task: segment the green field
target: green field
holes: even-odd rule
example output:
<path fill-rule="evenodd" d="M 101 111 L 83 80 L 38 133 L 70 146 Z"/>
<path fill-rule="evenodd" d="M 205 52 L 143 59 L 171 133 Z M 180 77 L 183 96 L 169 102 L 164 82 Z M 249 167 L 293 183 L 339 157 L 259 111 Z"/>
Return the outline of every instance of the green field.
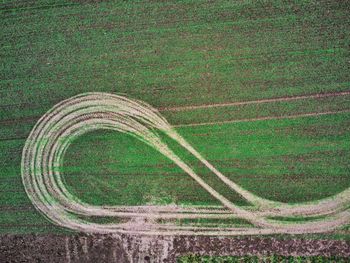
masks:
<path fill-rule="evenodd" d="M 131 98 L 142 100 L 157 108 L 185 139 L 221 172 L 238 184 L 262 197 L 289 203 L 315 200 L 331 196 L 350 187 L 350 61 L 350 28 L 349 3 L 345 1 L 200 1 L 61 1 L 57 4 L 53 1 L 1 1 L 0 9 L 0 233 L 25 233 L 60 232 L 64 230 L 53 225 L 34 209 L 22 187 L 20 166 L 22 149 L 31 129 L 43 114 L 60 101 L 83 92 L 96 91 L 123 94 Z M 169 159 L 129 135 L 108 131 L 97 131 L 78 138 L 67 151 L 62 172 L 69 191 L 90 204 L 131 205 L 158 204 L 201 205 L 221 205 Z M 248 205 L 245 201 L 216 178 L 210 171 L 168 138 L 163 136 L 165 141 L 204 178 L 227 198 L 239 205 Z M 322 235 L 322 238 L 350 238 L 349 226 L 334 233 Z M 295 99 L 277 100 L 272 99 L 291 97 Z M 199 108 L 183 107 L 203 105 Z"/>

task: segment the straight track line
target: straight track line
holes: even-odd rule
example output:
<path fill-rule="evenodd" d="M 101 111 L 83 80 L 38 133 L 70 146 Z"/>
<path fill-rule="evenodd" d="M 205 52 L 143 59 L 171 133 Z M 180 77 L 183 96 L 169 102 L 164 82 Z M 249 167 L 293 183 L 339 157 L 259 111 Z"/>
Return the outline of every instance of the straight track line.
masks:
<path fill-rule="evenodd" d="M 299 96 L 285 97 L 265 99 L 256 100 L 239 102 L 220 103 L 216 104 L 195 105 L 185 106 L 172 107 L 164 108 L 160 108 L 159 111 L 170 111 L 174 112 L 194 110 L 201 109 L 205 109 L 222 107 L 237 106 L 255 104 L 271 103 L 278 102 L 283 102 L 299 100 L 312 99 L 332 97 L 336 97 L 350 95 L 350 91 L 346 91 L 342 92 L 338 92 L 318 94 L 307 95 Z"/>
<path fill-rule="evenodd" d="M 271 116 L 254 118 L 250 118 L 231 120 L 214 122 L 210 122 L 196 123 L 187 124 L 171 125 L 176 128 L 179 127 L 190 127 L 199 126 L 214 125 L 218 125 L 230 123 L 252 122 L 257 121 L 269 120 L 290 119 L 294 119 L 313 116 L 331 115 L 333 114 L 348 113 L 350 112 L 350 108 L 346 110 L 337 111 L 317 112 L 307 113 L 303 114 L 299 114 L 284 116 Z"/>

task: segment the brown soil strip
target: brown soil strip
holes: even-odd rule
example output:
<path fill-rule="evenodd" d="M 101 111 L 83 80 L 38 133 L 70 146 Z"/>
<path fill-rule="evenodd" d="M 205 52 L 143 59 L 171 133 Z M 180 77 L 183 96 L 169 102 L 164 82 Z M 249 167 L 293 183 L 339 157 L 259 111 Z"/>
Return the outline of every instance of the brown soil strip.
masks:
<path fill-rule="evenodd" d="M 210 255 L 216 255 L 220 256 L 235 255 L 239 256 L 250 255 L 265 256 L 273 254 L 288 256 L 329 256 L 350 257 L 350 242 L 342 240 L 309 240 L 296 237 L 288 239 L 271 237 L 267 238 L 250 237 L 238 238 L 177 236 L 167 237 L 159 236 L 155 237 L 120 235 L 89 235 L 83 234 L 67 235 L 43 235 L 4 235 L 0 237 L 0 262 L 121 262 L 175 262 L 178 257 L 189 254 Z"/>

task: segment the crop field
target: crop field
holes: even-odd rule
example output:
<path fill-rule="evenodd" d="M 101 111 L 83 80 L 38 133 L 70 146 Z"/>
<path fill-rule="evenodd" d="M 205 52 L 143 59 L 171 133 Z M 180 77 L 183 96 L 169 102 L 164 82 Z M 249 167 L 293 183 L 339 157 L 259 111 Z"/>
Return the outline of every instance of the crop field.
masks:
<path fill-rule="evenodd" d="M 88 92 L 106 92 L 145 102 L 159 111 L 173 129 L 221 173 L 241 187 L 262 198 L 289 204 L 308 202 L 331 197 L 350 188 L 350 3 L 346 1 L 188 1 L 24 1 L 5 1 L 0 6 L 0 234 L 68 233 L 72 230 L 55 225 L 36 210 L 25 192 L 21 175 L 22 151 L 30 132 L 41 117 L 56 104 L 75 95 Z M 127 206 L 202 207 L 221 208 L 222 204 L 170 159 L 129 134 L 108 130 L 94 130 L 75 139 L 65 153 L 63 163 L 58 169 L 69 192 L 84 202 L 96 206 Z M 160 131 L 159 137 L 199 175 L 222 196 L 239 207 L 249 207 L 249 203 L 220 179 L 192 154 Z M 193 218 L 173 219 L 172 224 L 183 226 L 252 226 L 246 220 L 230 217 L 222 219 Z M 322 234 L 304 234 L 303 237 L 320 239 L 350 239 L 349 224 Z M 296 222 L 304 218 L 288 218 Z"/>

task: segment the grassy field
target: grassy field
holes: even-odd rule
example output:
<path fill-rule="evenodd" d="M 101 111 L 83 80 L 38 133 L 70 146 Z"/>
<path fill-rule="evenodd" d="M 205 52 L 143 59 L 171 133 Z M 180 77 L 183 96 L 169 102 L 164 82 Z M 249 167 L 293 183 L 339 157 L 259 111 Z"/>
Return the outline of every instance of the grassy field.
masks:
<path fill-rule="evenodd" d="M 350 5 L 347 1 L 264 1 L 260 2 L 238 1 L 93 1 L 26 1 L 3 1 L 0 5 L 0 209 L 0 233 L 35 233 L 64 231 L 50 223 L 33 208 L 23 188 L 20 173 L 21 154 L 26 138 L 38 119 L 54 105 L 62 100 L 83 92 L 96 91 L 124 94 L 131 98 L 143 100 L 159 110 L 184 138 L 220 171 L 238 184 L 263 197 L 290 203 L 313 200 L 328 197 L 350 187 L 350 75 L 349 71 L 350 19 L 348 12 Z M 92 204 L 138 205 L 149 204 L 219 205 L 216 201 L 177 166 L 156 151 L 128 135 L 107 131 L 98 131 L 83 136 L 75 141 L 66 154 L 62 172 L 69 190 L 81 199 Z M 194 166 L 196 171 L 230 200 L 240 205 L 246 205 L 245 201 L 219 181 L 209 170 L 167 138 L 163 138 L 178 154 Z M 325 238 L 339 237 L 349 239 L 350 233 L 346 228 L 336 233 L 321 236 Z"/>

